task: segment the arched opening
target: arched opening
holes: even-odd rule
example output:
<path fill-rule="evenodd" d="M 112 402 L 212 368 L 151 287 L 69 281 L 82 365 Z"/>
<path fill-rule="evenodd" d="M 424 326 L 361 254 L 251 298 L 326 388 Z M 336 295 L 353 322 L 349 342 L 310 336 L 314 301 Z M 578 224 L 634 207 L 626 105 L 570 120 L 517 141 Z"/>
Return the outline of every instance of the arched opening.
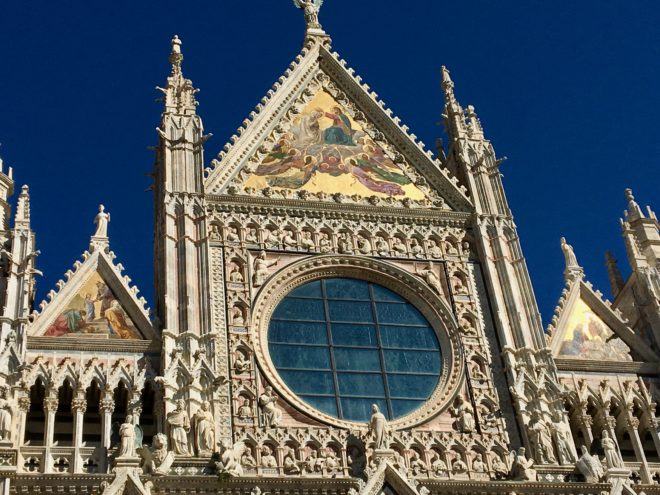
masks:
<path fill-rule="evenodd" d="M 87 388 L 86 393 L 87 408 L 84 416 L 83 427 L 83 444 L 87 446 L 91 446 L 95 447 L 102 445 L 101 416 L 99 408 L 101 392 L 101 388 L 96 380 L 93 380 L 89 387 Z"/>
<path fill-rule="evenodd" d="M 111 447 L 115 447 L 119 445 L 120 441 L 119 430 L 120 426 L 125 419 L 127 411 L 128 401 L 128 390 L 124 382 L 120 381 L 113 393 L 114 402 L 115 406 L 111 418 L 112 432 L 111 443 Z"/>
<path fill-rule="evenodd" d="M 73 414 L 71 406 L 74 392 L 71 382 L 67 379 L 58 390 L 58 406 L 54 423 L 54 445 L 65 446 L 69 446 L 73 445 Z"/>
<path fill-rule="evenodd" d="M 151 383 L 147 382 L 142 390 L 140 398 L 142 406 L 142 411 L 140 415 L 140 426 L 143 432 L 143 444 L 151 445 L 153 437 L 157 432 L 156 430 L 155 411 L 155 392 Z"/>
<path fill-rule="evenodd" d="M 44 398 L 46 393 L 46 389 L 41 379 L 39 377 L 30 389 L 30 407 L 27 413 L 25 429 L 24 444 L 31 445 L 39 446 L 44 444 L 45 413 L 44 410 Z"/>

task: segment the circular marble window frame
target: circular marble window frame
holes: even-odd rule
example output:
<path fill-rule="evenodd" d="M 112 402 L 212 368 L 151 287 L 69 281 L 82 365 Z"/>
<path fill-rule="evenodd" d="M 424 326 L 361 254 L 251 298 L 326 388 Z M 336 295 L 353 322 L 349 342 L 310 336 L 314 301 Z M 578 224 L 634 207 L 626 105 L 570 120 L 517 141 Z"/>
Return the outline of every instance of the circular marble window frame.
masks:
<path fill-rule="evenodd" d="M 298 410 L 320 422 L 342 428 L 354 429 L 364 423 L 343 420 L 322 412 L 305 402 L 292 391 L 278 373 L 268 351 L 268 330 L 271 317 L 275 309 L 287 294 L 306 283 L 325 278 L 354 278 L 382 285 L 402 296 L 417 308 L 428 321 L 434 330 L 439 341 L 442 360 L 442 370 L 438 384 L 425 404 L 409 414 L 388 422 L 392 429 L 401 429 L 416 426 L 439 414 L 449 406 L 460 388 L 464 377 L 463 371 L 465 364 L 458 326 L 448 305 L 419 278 L 395 265 L 382 261 L 360 256 L 321 255 L 303 259 L 285 267 L 271 277 L 260 289 L 253 304 L 251 332 L 255 346 L 255 358 L 266 379 L 279 394 L 281 398 Z"/>

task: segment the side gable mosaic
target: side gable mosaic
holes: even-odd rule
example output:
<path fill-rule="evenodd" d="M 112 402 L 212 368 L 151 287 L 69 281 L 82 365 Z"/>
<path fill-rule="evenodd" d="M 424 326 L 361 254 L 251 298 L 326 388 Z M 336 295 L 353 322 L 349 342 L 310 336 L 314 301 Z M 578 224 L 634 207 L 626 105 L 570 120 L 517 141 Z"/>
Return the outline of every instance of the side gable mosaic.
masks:
<path fill-rule="evenodd" d="M 567 325 L 567 330 L 563 338 L 559 353 L 559 356 L 586 359 L 616 361 L 632 361 L 629 348 L 589 307 L 581 298 L 576 303 Z"/>
<path fill-rule="evenodd" d="M 111 290 L 102 279 L 98 272 L 94 272 L 45 332 L 43 336 L 60 337 L 74 337 L 78 336 L 119 339 L 141 339 L 140 333 Z"/>

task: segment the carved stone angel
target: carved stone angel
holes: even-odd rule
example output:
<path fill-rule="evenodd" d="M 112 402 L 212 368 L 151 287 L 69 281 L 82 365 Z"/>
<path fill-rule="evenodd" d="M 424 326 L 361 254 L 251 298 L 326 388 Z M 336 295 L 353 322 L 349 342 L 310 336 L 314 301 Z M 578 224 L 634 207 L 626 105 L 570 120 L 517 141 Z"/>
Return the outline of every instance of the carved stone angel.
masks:
<path fill-rule="evenodd" d="M 590 455 L 586 447 L 587 446 L 581 446 L 581 456 L 576 463 L 576 466 L 579 472 L 584 476 L 587 483 L 598 483 L 602 478 L 604 474 L 604 469 L 600 459 L 596 456 Z"/>
<path fill-rule="evenodd" d="M 294 5 L 298 8 L 303 9 L 306 22 L 309 28 L 317 28 L 317 29 L 321 27 L 318 18 L 318 14 L 324 0 L 293 0 Z"/>
<path fill-rule="evenodd" d="M 245 442 L 235 442 L 232 446 L 227 440 L 221 444 L 222 450 L 220 456 L 220 461 L 216 462 L 216 468 L 219 475 L 227 475 L 233 477 L 239 477 L 243 475 L 243 468 L 240 461 L 246 448 Z"/>

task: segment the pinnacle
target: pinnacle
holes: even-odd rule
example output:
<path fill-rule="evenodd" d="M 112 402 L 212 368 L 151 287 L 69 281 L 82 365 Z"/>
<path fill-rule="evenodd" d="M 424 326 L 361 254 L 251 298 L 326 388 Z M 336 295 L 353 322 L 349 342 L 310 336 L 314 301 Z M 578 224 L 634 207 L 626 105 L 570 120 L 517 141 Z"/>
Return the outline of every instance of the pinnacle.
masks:
<path fill-rule="evenodd" d="M 633 194 L 632 189 L 628 188 L 625 191 L 625 196 L 627 200 L 628 204 L 627 211 L 627 218 L 631 220 L 638 218 L 645 218 L 638 204 L 635 200 L 635 198 Z"/>

